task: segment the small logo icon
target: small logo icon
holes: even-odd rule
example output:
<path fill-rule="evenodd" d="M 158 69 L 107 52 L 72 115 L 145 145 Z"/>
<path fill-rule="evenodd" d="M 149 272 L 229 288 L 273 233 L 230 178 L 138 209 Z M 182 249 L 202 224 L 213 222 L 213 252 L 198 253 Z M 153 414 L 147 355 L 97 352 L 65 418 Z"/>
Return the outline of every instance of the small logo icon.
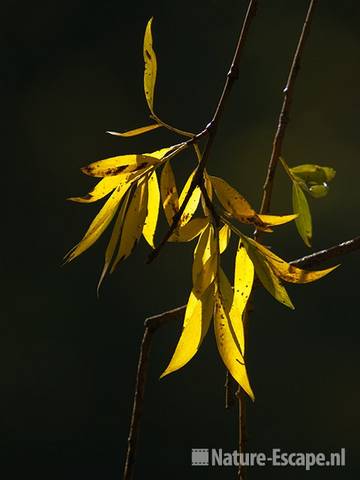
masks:
<path fill-rule="evenodd" d="M 208 466 L 209 464 L 209 449 L 192 449 L 192 466 Z"/>

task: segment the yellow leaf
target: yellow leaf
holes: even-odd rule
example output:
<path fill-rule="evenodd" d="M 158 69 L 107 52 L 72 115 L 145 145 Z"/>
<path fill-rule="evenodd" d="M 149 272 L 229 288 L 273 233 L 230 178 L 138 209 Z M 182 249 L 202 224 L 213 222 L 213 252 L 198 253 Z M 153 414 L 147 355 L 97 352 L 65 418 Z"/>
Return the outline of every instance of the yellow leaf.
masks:
<path fill-rule="evenodd" d="M 118 185 L 126 183 L 123 175 L 119 175 L 117 176 L 105 177 L 101 179 L 89 193 L 84 196 L 80 197 L 74 197 L 68 198 L 68 200 L 81 203 L 91 203 L 99 200 L 104 197 L 112 191 Z"/>
<path fill-rule="evenodd" d="M 133 251 L 142 233 L 143 228 L 147 212 L 148 188 L 148 183 L 145 179 L 139 183 L 130 202 L 124 219 L 120 242 L 118 251 L 115 260 L 111 269 L 111 273 L 113 272 L 119 262 L 128 257 Z"/>
<path fill-rule="evenodd" d="M 290 283 L 303 284 L 312 282 L 320 279 L 338 267 L 339 265 L 325 269 L 316 271 L 311 271 L 302 269 L 290 264 L 259 243 L 253 240 L 248 238 L 248 241 L 265 257 L 267 262 L 270 266 L 276 275 L 286 282 Z"/>
<path fill-rule="evenodd" d="M 202 233 L 203 230 L 205 229 L 209 222 L 208 218 L 193 218 L 192 220 L 180 228 L 175 230 L 175 231 L 171 236 L 168 241 L 173 242 L 188 242 L 192 240 Z"/>
<path fill-rule="evenodd" d="M 274 272 L 269 263 L 269 258 L 260 252 L 251 239 L 245 236 L 242 236 L 242 240 L 248 254 L 254 266 L 256 274 L 266 290 L 277 300 L 281 303 L 292 309 L 295 309 L 288 295 L 286 290 Z"/>
<path fill-rule="evenodd" d="M 292 189 L 292 193 L 293 205 L 294 213 L 299 214 L 295 221 L 299 233 L 305 244 L 309 247 L 311 247 L 312 231 L 312 220 L 310 211 L 308 203 L 304 193 L 299 185 L 295 182 L 293 182 Z"/>
<path fill-rule="evenodd" d="M 221 229 L 220 228 L 219 235 L 219 251 L 221 255 L 227 248 L 231 237 L 231 231 L 230 227 L 226 224 L 225 223 Z"/>
<path fill-rule="evenodd" d="M 172 358 L 167 368 L 162 374 L 160 378 L 181 368 L 191 360 L 197 352 L 208 330 L 213 313 L 214 299 L 214 285 L 211 285 L 199 299 L 192 291 L 189 297 L 186 309 L 183 326 L 182 333 Z"/>
<path fill-rule="evenodd" d="M 157 62 L 155 53 L 153 49 L 153 45 L 151 27 L 153 18 L 151 18 L 148 23 L 145 31 L 143 51 L 145 64 L 144 75 L 144 90 L 146 99 L 151 113 L 154 113 L 153 107 L 154 97 L 154 93 L 156 80 L 157 70 Z"/>
<path fill-rule="evenodd" d="M 160 127 L 162 126 L 159 124 L 154 124 L 138 128 L 128 131 L 120 133 L 121 132 L 109 131 L 105 132 L 107 133 L 114 136 L 127 137 L 131 137 L 139 135 L 151 131 Z"/>
<path fill-rule="evenodd" d="M 254 401 L 254 395 L 250 385 L 246 370 L 244 359 L 236 333 L 234 329 L 234 325 L 230 318 L 228 301 L 224 297 L 224 291 L 226 288 L 226 278 L 222 271 L 220 271 L 219 288 L 215 296 L 214 321 L 214 327 L 217 346 L 221 357 L 226 367 L 232 376 L 250 397 Z"/>
<path fill-rule="evenodd" d="M 257 215 L 261 222 L 267 226 L 275 226 L 284 224 L 289 222 L 297 218 L 298 214 L 286 215 L 277 216 L 273 215 L 267 215 L 259 214 Z"/>
<path fill-rule="evenodd" d="M 98 284 L 97 289 L 97 293 L 99 297 L 99 290 L 102 282 L 108 270 L 116 249 L 121 233 L 126 211 L 128 206 L 131 190 L 128 190 L 123 201 L 121 206 L 115 223 L 113 229 L 108 246 L 105 253 L 105 259 L 103 268 Z"/>
<path fill-rule="evenodd" d="M 192 194 L 187 204 L 179 222 L 178 227 L 180 227 L 188 223 L 197 209 L 200 200 L 201 192 L 200 187 L 196 186 L 192 193 Z M 180 208 L 192 184 L 193 178 L 197 170 L 194 170 L 189 177 L 180 195 L 179 200 L 179 208 Z"/>
<path fill-rule="evenodd" d="M 232 216 L 244 223 L 253 223 L 256 212 L 252 208 L 245 198 L 241 195 L 232 187 L 228 183 L 222 179 L 217 177 L 211 176 L 211 181 L 214 188 L 217 196 L 224 209 Z"/>
<path fill-rule="evenodd" d="M 162 170 L 160 181 L 160 189 L 162 202 L 165 215 L 170 226 L 174 216 L 177 212 L 179 208 L 179 201 L 175 178 L 172 167 L 171 166 L 170 161 L 167 161 Z"/>
<path fill-rule="evenodd" d="M 132 154 L 117 156 L 94 162 L 87 166 L 82 168 L 82 172 L 90 176 L 99 177 L 112 176 L 121 174 L 125 174 L 143 172 L 149 167 L 158 164 L 170 151 L 174 150 L 174 146 L 164 148 L 151 153 L 137 154 Z"/>
<path fill-rule="evenodd" d="M 217 268 L 217 250 L 213 226 L 209 223 L 208 225 L 202 233 L 199 239 L 194 252 L 194 258 L 192 270 L 193 287 L 193 291 L 196 296 L 200 297 L 203 293 L 214 280 L 216 276 Z"/>
<path fill-rule="evenodd" d="M 65 257 L 65 258 L 68 263 L 92 246 L 108 226 L 116 212 L 119 203 L 129 187 L 129 184 L 122 184 L 117 187 L 108 199 L 92 222 L 83 238 Z"/>
<path fill-rule="evenodd" d="M 231 306 L 230 315 L 231 318 L 242 324 L 242 319 L 244 311 L 252 289 L 254 277 L 254 266 L 245 248 L 240 239 L 239 240 L 235 263 L 234 286 L 233 302 Z M 244 354 L 245 348 L 243 329 L 242 327 L 240 330 L 241 335 L 238 335 L 240 345 L 242 353 Z"/>
<path fill-rule="evenodd" d="M 152 248 L 155 248 L 154 242 L 154 238 L 158 219 L 160 199 L 160 194 L 156 171 L 154 171 L 149 178 L 148 183 L 148 197 L 147 218 L 146 216 L 143 232 L 144 237 L 148 243 Z"/>

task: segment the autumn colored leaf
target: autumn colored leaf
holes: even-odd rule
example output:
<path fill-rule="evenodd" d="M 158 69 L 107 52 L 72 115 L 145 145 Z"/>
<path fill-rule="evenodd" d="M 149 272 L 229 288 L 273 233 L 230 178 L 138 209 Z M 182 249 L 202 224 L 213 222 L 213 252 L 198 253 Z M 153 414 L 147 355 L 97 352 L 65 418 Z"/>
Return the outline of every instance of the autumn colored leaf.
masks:
<path fill-rule="evenodd" d="M 127 137 L 132 137 L 143 134 L 161 127 L 163 125 L 157 124 L 154 124 L 134 129 L 129 131 L 123 132 L 108 131 L 105 133 L 107 133 L 114 136 Z"/>
<path fill-rule="evenodd" d="M 297 229 L 299 233 L 305 244 L 309 247 L 311 247 L 312 233 L 312 220 L 310 211 L 308 203 L 304 193 L 298 183 L 293 182 L 292 189 L 292 197 L 294 213 L 298 215 L 295 221 Z"/>
<path fill-rule="evenodd" d="M 191 195 L 187 203 L 184 211 L 179 221 L 178 226 L 180 228 L 189 222 L 198 207 L 201 195 L 200 187 L 196 186 Z M 195 173 L 196 173 L 196 168 L 190 175 L 180 195 L 179 200 L 179 209 L 182 205 L 191 187 Z"/>
<path fill-rule="evenodd" d="M 169 225 L 171 225 L 173 220 L 174 215 L 176 214 L 179 208 L 179 201 L 175 178 L 173 170 L 170 161 L 167 161 L 163 167 L 160 179 L 160 186 L 161 198 L 164 211 L 167 220 Z"/>
<path fill-rule="evenodd" d="M 171 236 L 168 241 L 173 242 L 188 242 L 194 239 L 201 234 L 204 229 L 205 229 L 209 222 L 208 218 L 201 217 L 199 218 L 193 218 L 186 224 L 180 228 L 177 228 Z"/>
<path fill-rule="evenodd" d="M 200 298 L 192 291 L 189 297 L 186 309 L 183 326 L 182 333 L 170 363 L 160 377 L 161 378 L 179 369 L 188 363 L 194 356 L 197 352 L 208 330 L 213 313 L 214 299 L 214 284 L 212 284 L 203 294 Z"/>
<path fill-rule="evenodd" d="M 160 194 L 159 186 L 156 171 L 154 171 L 150 176 L 148 182 L 148 199 L 147 214 L 144 225 L 143 231 L 143 235 L 146 240 L 151 247 L 155 248 L 154 242 L 154 238 L 159 214 Z"/>
<path fill-rule="evenodd" d="M 224 209 L 232 216 L 236 218 L 241 222 L 250 223 L 250 219 L 254 217 L 256 213 L 252 208 L 245 198 L 241 195 L 232 187 L 224 180 L 218 177 L 210 176 L 211 181 L 217 196 Z"/>
<path fill-rule="evenodd" d="M 79 197 L 72 197 L 68 198 L 68 200 L 80 203 L 90 203 L 95 202 L 101 199 L 107 195 L 118 186 L 126 184 L 129 178 L 119 175 L 115 176 L 105 177 L 101 179 L 89 193 L 83 196 Z"/>
<path fill-rule="evenodd" d="M 219 231 L 219 251 L 221 255 L 227 248 L 231 237 L 231 231 L 230 227 L 226 224 L 225 223 Z"/>
<path fill-rule="evenodd" d="M 225 286 L 229 284 L 225 275 L 220 269 L 219 282 L 219 287 L 215 296 L 214 319 L 214 327 L 217 346 L 221 357 L 226 367 L 232 376 L 246 392 L 253 401 L 255 398 L 251 387 L 249 381 L 245 365 L 244 359 L 236 331 L 240 324 L 243 329 L 241 319 L 236 326 L 230 317 L 231 300 L 228 296 L 229 288 Z"/>
<path fill-rule="evenodd" d="M 193 288 L 194 294 L 200 297 L 203 293 L 214 280 L 217 272 L 217 248 L 213 226 L 209 223 L 200 236 L 194 252 L 194 258 L 192 270 Z"/>
<path fill-rule="evenodd" d="M 154 99 L 154 93 L 156 80 L 157 70 L 157 61 L 155 53 L 153 49 L 153 44 L 151 28 L 153 19 L 152 17 L 147 24 L 145 32 L 143 50 L 145 64 L 144 75 L 144 90 L 146 99 L 151 113 L 154 113 L 153 107 Z"/>

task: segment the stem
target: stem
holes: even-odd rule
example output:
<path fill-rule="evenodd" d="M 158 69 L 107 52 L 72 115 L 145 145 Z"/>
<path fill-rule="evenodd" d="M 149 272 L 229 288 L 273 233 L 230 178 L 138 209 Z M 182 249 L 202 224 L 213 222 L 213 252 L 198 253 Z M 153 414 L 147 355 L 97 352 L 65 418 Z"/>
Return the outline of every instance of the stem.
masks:
<path fill-rule="evenodd" d="M 149 263 L 155 259 L 176 228 L 191 196 L 197 186 L 201 187 L 203 183 L 203 175 L 210 153 L 217 132 L 217 128 L 222 115 L 226 99 L 229 95 L 235 81 L 238 77 L 240 56 L 244 46 L 249 28 L 256 11 L 257 0 L 250 0 L 245 18 L 241 30 L 235 51 L 225 83 L 213 116 L 211 120 L 204 129 L 195 136 L 186 142 L 189 145 L 195 142 L 205 135 L 208 136 L 203 155 L 197 167 L 196 173 L 193 178 L 193 181 L 179 210 L 174 216 L 171 226 L 157 247 L 151 253 L 148 258 L 147 263 Z"/>
<path fill-rule="evenodd" d="M 128 439 L 128 444 L 125 465 L 124 469 L 123 480 L 130 480 L 133 478 L 140 425 L 143 409 L 145 388 L 149 363 L 149 357 L 151 349 L 152 341 L 153 336 L 157 329 L 169 321 L 179 317 L 185 309 L 185 307 L 179 307 L 174 309 L 152 317 L 147 318 L 144 323 L 145 329 L 141 344 L 136 377 L 136 382 L 130 428 Z"/>
<path fill-rule="evenodd" d="M 316 3 L 316 0 L 311 0 L 308 9 L 301 33 L 289 73 L 286 85 L 283 91 L 284 97 L 282 106 L 278 121 L 278 126 L 274 138 L 271 156 L 268 167 L 266 179 L 263 188 L 263 194 L 260 213 L 265 214 L 269 212 L 270 208 L 273 186 L 274 177 L 279 158 L 282 152 L 282 146 L 285 135 L 286 129 L 289 119 L 289 114 L 294 90 L 295 82 L 300 66 L 301 58 L 306 40 L 309 33 L 312 17 Z"/>

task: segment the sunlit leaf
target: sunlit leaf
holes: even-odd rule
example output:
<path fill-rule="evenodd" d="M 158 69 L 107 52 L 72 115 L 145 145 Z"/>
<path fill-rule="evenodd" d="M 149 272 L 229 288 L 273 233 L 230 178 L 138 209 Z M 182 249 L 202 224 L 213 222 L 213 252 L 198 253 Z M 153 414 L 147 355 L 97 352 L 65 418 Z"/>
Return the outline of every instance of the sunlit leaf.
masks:
<path fill-rule="evenodd" d="M 229 307 L 224 296 L 224 285 L 226 281 L 223 272 L 220 270 L 220 277 L 219 288 L 215 297 L 214 320 L 214 327 L 217 346 L 221 357 L 226 367 L 232 376 L 252 399 L 254 401 L 254 395 L 250 385 L 246 370 L 244 359 L 241 350 L 236 334 L 234 330 L 234 326 L 230 318 Z"/>
<path fill-rule="evenodd" d="M 89 193 L 81 197 L 72 197 L 68 198 L 68 200 L 80 203 L 91 203 L 97 201 L 102 198 L 109 194 L 112 190 L 118 186 L 126 183 L 128 179 L 121 175 L 116 176 L 105 177 L 101 179 Z"/>
<path fill-rule="evenodd" d="M 225 250 L 226 250 L 230 240 L 231 236 L 231 231 L 230 227 L 226 224 L 224 224 L 220 230 L 219 233 L 219 249 L 221 255 Z"/>
<path fill-rule="evenodd" d="M 180 228 L 175 230 L 171 236 L 168 241 L 173 242 L 189 242 L 195 238 L 205 229 L 209 222 L 209 218 L 193 218 L 192 220 Z"/>
<path fill-rule="evenodd" d="M 224 180 L 217 177 L 211 176 L 210 178 L 216 194 L 220 202 L 225 210 L 232 216 L 238 219 L 239 221 L 247 223 L 252 223 L 252 219 L 256 214 L 256 213 L 244 197 L 232 187 Z"/>
<path fill-rule="evenodd" d="M 190 198 L 180 219 L 178 226 L 180 227 L 188 223 L 197 209 L 200 200 L 201 192 L 200 187 L 196 186 L 192 193 Z M 179 200 L 179 208 L 180 208 L 187 194 L 190 189 L 192 184 L 193 178 L 197 170 L 194 170 L 189 177 L 180 195 Z"/>
<path fill-rule="evenodd" d="M 173 146 L 165 148 L 150 153 L 138 154 L 130 154 L 113 157 L 91 163 L 91 164 L 82 168 L 82 172 L 90 176 L 99 177 L 112 176 L 122 174 L 134 173 L 139 171 L 143 171 L 149 167 L 157 164 L 170 152 L 176 148 Z"/>
<path fill-rule="evenodd" d="M 154 113 L 153 107 L 154 99 L 154 93 L 156 80 L 157 70 L 157 61 L 155 53 L 153 49 L 153 44 L 151 28 L 153 18 L 151 18 L 147 24 L 145 32 L 144 41 L 143 51 L 145 64 L 144 75 L 144 90 L 147 103 L 151 112 Z"/>
<path fill-rule="evenodd" d="M 299 233 L 305 244 L 309 247 L 311 247 L 312 233 L 312 220 L 310 211 L 308 203 L 304 193 L 299 185 L 295 182 L 293 182 L 292 189 L 292 195 L 293 207 L 294 213 L 299 214 L 295 221 Z"/>
<path fill-rule="evenodd" d="M 241 323 L 241 327 L 239 327 L 239 333 L 238 338 L 243 355 L 245 351 L 245 346 L 242 322 L 242 317 L 252 289 L 254 277 L 254 266 L 240 238 L 239 241 L 235 262 L 234 287 L 233 300 L 230 312 L 230 316 L 233 322 Z"/>
<path fill-rule="evenodd" d="M 339 266 L 339 265 L 322 270 L 312 271 L 301 269 L 287 262 L 278 256 L 272 251 L 268 249 L 263 245 L 247 237 L 246 236 L 248 242 L 255 248 L 256 248 L 261 255 L 263 255 L 269 265 L 277 276 L 283 280 L 290 283 L 303 284 L 312 282 L 320 279 L 325 276 Z"/>
<path fill-rule="evenodd" d="M 209 223 L 199 238 L 197 245 L 194 252 L 194 258 L 192 270 L 193 287 L 193 291 L 196 296 L 200 297 L 203 293 L 214 280 L 217 272 L 217 248 L 215 239 L 213 226 Z"/>
<path fill-rule="evenodd" d="M 199 299 L 192 291 L 189 297 L 186 309 L 183 326 L 182 333 L 172 358 L 166 370 L 162 373 L 161 378 L 181 368 L 191 360 L 198 350 L 208 330 L 213 313 L 214 299 L 214 283 L 206 290 Z"/>
<path fill-rule="evenodd" d="M 107 133 L 114 136 L 127 137 L 131 137 L 146 133 L 153 130 L 161 127 L 161 125 L 159 124 L 153 124 L 147 126 L 134 129 L 129 131 L 123 132 L 108 131 L 105 133 Z"/>
<path fill-rule="evenodd" d="M 129 206 L 126 212 L 120 239 L 119 248 L 111 270 L 112 273 L 119 262 L 127 258 L 134 250 L 141 235 L 147 213 L 148 191 L 148 182 L 145 180 L 140 181 L 129 204 Z"/>
<path fill-rule="evenodd" d="M 258 217 L 263 224 L 267 226 L 275 226 L 284 224 L 289 222 L 297 218 L 297 214 L 287 215 L 275 216 L 277 215 L 271 215 L 257 214 Z"/>
<path fill-rule="evenodd" d="M 148 182 L 148 201 L 147 214 L 144 225 L 143 232 L 144 237 L 148 243 L 152 248 L 155 248 L 154 242 L 154 238 L 159 214 L 160 194 L 156 171 L 154 171 L 150 176 Z"/>
<path fill-rule="evenodd" d="M 119 185 L 108 199 L 92 222 L 83 238 L 65 257 L 65 258 L 68 263 L 85 251 L 95 243 L 110 223 L 117 210 L 119 203 L 129 187 L 128 183 L 123 185 Z"/>
<path fill-rule="evenodd" d="M 160 186 L 161 198 L 164 211 L 167 220 L 169 225 L 171 225 L 173 220 L 174 215 L 176 214 L 179 208 L 179 201 L 175 178 L 173 170 L 170 161 L 167 161 L 163 167 L 160 179 Z"/>
<path fill-rule="evenodd" d="M 105 259 L 103 268 L 98 284 L 97 289 L 97 293 L 99 296 L 99 290 L 102 282 L 109 269 L 112 260 L 117 246 L 120 238 L 123 224 L 129 200 L 131 192 L 131 190 L 128 190 L 123 201 L 118 213 L 116 221 L 114 225 L 113 230 L 105 254 Z"/>
<path fill-rule="evenodd" d="M 265 288 L 276 300 L 294 310 L 294 307 L 285 289 L 280 280 L 276 275 L 270 265 L 267 258 L 262 254 L 259 251 L 253 244 L 248 237 L 242 236 L 242 241 L 250 258 L 254 265 L 255 271 L 259 279 Z"/>

